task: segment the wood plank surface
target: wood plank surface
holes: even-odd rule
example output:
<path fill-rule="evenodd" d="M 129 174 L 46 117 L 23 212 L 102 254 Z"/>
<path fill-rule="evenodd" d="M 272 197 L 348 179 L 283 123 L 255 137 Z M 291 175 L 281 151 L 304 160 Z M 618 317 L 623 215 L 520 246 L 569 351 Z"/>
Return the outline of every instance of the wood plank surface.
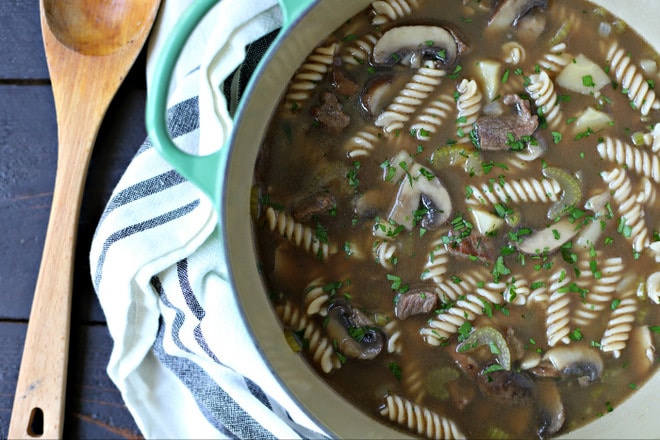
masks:
<path fill-rule="evenodd" d="M 6 438 L 32 298 L 49 214 L 56 168 L 57 148 L 57 131 L 54 107 L 47 66 L 42 45 L 39 17 L 39 0 L 0 0 L 0 231 L 0 282 L 3 287 L 0 291 L 0 438 Z M 140 434 L 117 389 L 106 374 L 112 343 L 89 274 L 88 252 L 96 226 L 113 189 L 131 159 L 145 138 L 144 117 L 146 90 L 144 77 L 145 57 L 143 52 L 110 107 L 100 131 L 91 161 L 80 218 L 76 257 L 67 401 L 64 438 L 140 438 Z"/>
<path fill-rule="evenodd" d="M 119 392 L 108 377 L 105 371 L 109 356 L 110 337 L 104 325 L 83 325 L 75 327 L 72 336 L 72 352 L 69 371 L 70 384 L 68 394 L 64 438 L 95 438 L 99 439 L 142 438 L 132 418 L 123 405 Z M 19 362 L 27 324 L 0 322 L 0 438 L 7 438 L 8 422 L 13 401 L 14 389 L 18 374 L 15 367 Z"/>
<path fill-rule="evenodd" d="M 32 80 L 49 78 L 45 56 L 43 52 L 39 19 L 39 0 L 1 0 L 0 6 L 0 80 L 14 79 Z"/>

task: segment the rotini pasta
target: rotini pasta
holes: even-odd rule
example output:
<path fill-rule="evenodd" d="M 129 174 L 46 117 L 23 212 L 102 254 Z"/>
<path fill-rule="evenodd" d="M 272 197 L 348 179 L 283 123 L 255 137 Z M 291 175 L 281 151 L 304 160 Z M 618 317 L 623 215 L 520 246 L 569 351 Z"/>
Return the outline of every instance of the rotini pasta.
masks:
<path fill-rule="evenodd" d="M 305 305 L 305 310 L 308 316 L 318 314 L 322 316 L 327 316 L 327 306 L 330 296 L 328 292 L 324 288 L 326 283 L 324 277 L 320 276 L 313 280 L 306 286 L 304 295 Z"/>
<path fill-rule="evenodd" d="M 346 46 L 342 51 L 342 59 L 346 65 L 363 65 L 367 63 L 373 51 L 374 46 L 380 37 L 381 33 L 371 33 L 357 39 L 350 45 Z"/>
<path fill-rule="evenodd" d="M 421 0 L 375 0 L 371 5 L 373 9 L 374 15 L 372 22 L 373 25 L 381 25 L 404 17 L 410 14 L 413 10 L 413 9 L 418 7 Z"/>
<path fill-rule="evenodd" d="M 411 132 L 413 132 L 418 140 L 429 140 L 431 137 L 444 122 L 454 110 L 454 102 L 453 97 L 447 94 L 443 94 L 440 98 L 431 101 L 416 117 L 411 126 Z"/>
<path fill-rule="evenodd" d="M 344 148 L 348 157 L 352 159 L 369 156 L 376 147 L 382 133 L 376 128 L 370 126 L 359 132 L 350 138 Z"/>
<path fill-rule="evenodd" d="M 413 76 L 412 78 L 388 106 L 375 120 L 375 126 L 382 127 L 385 132 L 392 132 L 402 129 L 411 116 L 423 103 L 441 82 L 443 77 L 446 75 L 446 71 L 429 67 L 421 67 Z"/>
<path fill-rule="evenodd" d="M 382 416 L 386 417 L 420 435 L 424 435 L 428 438 L 433 439 L 461 439 L 465 437 L 457 425 L 452 421 L 440 415 L 410 401 L 398 395 L 388 394 L 385 399 L 384 405 L 380 412 Z"/>
<path fill-rule="evenodd" d="M 265 214 L 267 224 L 269 229 L 278 233 L 289 240 L 297 246 L 301 247 L 307 251 L 325 260 L 328 256 L 337 252 L 336 246 L 326 243 L 322 243 L 316 236 L 315 232 L 309 227 L 297 222 L 290 216 L 283 212 L 279 212 L 269 206 Z"/>
<path fill-rule="evenodd" d="M 472 284 L 473 280 L 469 279 L 465 279 L 461 277 L 460 280 L 451 281 L 455 284 L 466 284 L 461 288 L 467 293 L 458 297 L 454 305 L 427 322 L 427 326 L 419 331 L 425 341 L 430 345 L 439 345 L 450 338 L 466 321 L 471 322 L 478 316 L 482 315 L 488 307 L 492 307 L 504 303 L 504 292 L 508 289 L 507 282 L 492 282 L 480 284 L 476 283 Z"/>
<path fill-rule="evenodd" d="M 570 342 L 569 333 L 570 335 L 570 307 L 571 299 L 566 286 L 571 282 L 571 278 L 567 273 L 565 269 L 561 269 L 554 272 L 550 277 L 548 306 L 546 318 L 546 333 L 548 345 L 552 348 L 559 343 L 566 344 Z"/>
<path fill-rule="evenodd" d="M 546 71 L 542 71 L 538 74 L 534 74 L 530 75 L 530 82 L 526 89 L 535 103 L 540 112 L 547 122 L 548 126 L 554 129 L 562 122 L 562 113 L 552 79 L 548 75 Z"/>
<path fill-rule="evenodd" d="M 460 142 L 468 140 L 470 132 L 481 111 L 483 97 L 475 80 L 470 80 L 464 79 L 457 85 L 457 90 L 459 94 L 456 104 L 458 113 L 457 124 L 458 125 L 457 132 Z"/>
<path fill-rule="evenodd" d="M 658 184 L 660 181 L 660 157 L 656 154 L 645 151 L 639 148 L 634 147 L 618 139 L 614 139 L 610 137 L 605 137 L 597 146 L 598 152 L 602 158 L 618 164 L 649 178 Z"/>
<path fill-rule="evenodd" d="M 639 252 L 650 244 L 650 233 L 646 225 L 643 206 L 638 203 L 632 192 L 632 184 L 630 179 L 626 174 L 625 170 L 616 168 L 608 172 L 602 172 L 601 176 L 613 194 L 613 200 L 615 203 L 622 223 L 630 227 L 630 233 L 626 235 L 632 243 L 634 252 Z"/>
<path fill-rule="evenodd" d="M 562 190 L 557 181 L 553 179 L 522 178 L 518 180 L 512 180 L 508 179 L 501 183 L 484 183 L 480 186 L 470 185 L 470 196 L 467 202 L 473 205 L 482 204 L 513 203 L 532 202 L 537 203 L 554 202 L 558 201 Z"/>
<path fill-rule="evenodd" d="M 306 61 L 298 70 L 295 74 L 290 84 L 286 93 L 286 107 L 290 110 L 294 111 L 302 106 L 310 97 L 322 79 L 326 76 L 333 61 L 338 47 L 338 43 L 333 43 L 327 46 L 318 48 L 308 57 Z"/>
<path fill-rule="evenodd" d="M 386 240 L 378 240 L 374 242 L 372 247 L 372 251 L 375 261 L 386 269 L 390 270 L 394 268 L 394 263 L 395 253 L 397 249 L 396 244 Z"/>
<path fill-rule="evenodd" d="M 341 368 L 341 362 L 335 352 L 332 342 L 328 338 L 323 335 L 323 331 L 315 325 L 313 321 L 307 318 L 303 312 L 302 312 L 290 302 L 286 302 L 276 308 L 276 312 L 285 326 L 297 332 L 303 331 L 303 338 L 307 343 L 314 362 L 318 364 L 325 373 L 329 373 L 337 369 Z"/>
<path fill-rule="evenodd" d="M 575 310 L 572 320 L 575 326 L 584 328 L 599 317 L 602 312 L 608 307 L 612 300 L 616 291 L 617 286 L 622 278 L 624 267 L 622 257 L 612 257 L 605 259 L 600 259 L 601 255 L 598 255 L 592 259 L 582 259 L 579 266 L 581 274 L 577 282 L 581 289 L 586 289 L 587 284 L 592 286 L 588 289 L 583 299 Z M 596 268 L 592 267 L 596 265 L 597 261 L 601 261 Z"/>
<path fill-rule="evenodd" d="M 611 47 L 607 54 L 607 60 L 614 77 L 620 84 L 622 92 L 627 93 L 632 105 L 641 112 L 643 116 L 647 116 L 651 109 L 660 109 L 660 104 L 655 93 L 636 65 L 633 64 L 629 54 L 615 42 Z"/>
<path fill-rule="evenodd" d="M 611 315 L 604 333 L 603 337 L 600 342 L 600 347 L 603 352 L 610 353 L 616 358 L 620 357 L 621 353 L 625 348 L 631 332 L 633 328 L 633 324 L 638 306 L 633 291 L 625 291 Z"/>
<path fill-rule="evenodd" d="M 430 279 L 439 286 L 444 282 L 444 277 L 447 271 L 447 266 L 449 258 L 446 248 L 442 242 L 442 238 L 439 238 L 431 243 L 431 249 L 423 271 L 419 279 L 425 280 Z"/>
<path fill-rule="evenodd" d="M 504 59 L 505 63 L 513 65 L 517 65 L 523 62 L 526 56 L 526 52 L 523 46 L 519 43 L 515 41 L 510 41 L 502 46 L 502 50 L 504 54 Z"/>
<path fill-rule="evenodd" d="M 391 320 L 384 325 L 384 330 L 388 337 L 387 348 L 388 353 L 400 354 L 402 352 L 403 348 L 402 333 L 397 320 Z"/>
<path fill-rule="evenodd" d="M 549 49 L 549 51 L 536 63 L 552 77 L 559 73 L 564 67 L 570 63 L 573 58 L 571 54 L 565 52 L 566 47 L 566 43 L 559 43 Z"/>

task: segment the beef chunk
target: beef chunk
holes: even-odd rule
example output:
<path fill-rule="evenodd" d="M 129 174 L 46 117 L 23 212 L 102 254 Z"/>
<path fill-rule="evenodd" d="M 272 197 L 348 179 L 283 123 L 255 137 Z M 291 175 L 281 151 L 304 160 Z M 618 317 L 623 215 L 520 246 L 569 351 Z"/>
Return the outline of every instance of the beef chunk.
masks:
<path fill-rule="evenodd" d="M 533 380 L 526 373 L 522 372 L 500 370 L 487 373 L 482 371 L 478 377 L 478 383 L 480 391 L 485 395 L 494 398 L 501 403 L 511 405 L 531 405 L 535 392 L 535 385 Z"/>
<path fill-rule="evenodd" d="M 311 112 L 313 117 L 319 121 L 324 126 L 334 132 L 338 132 L 350 124 L 351 118 L 343 110 L 342 106 L 335 95 L 325 91 L 321 96 L 321 105 L 313 108 Z"/>
<path fill-rule="evenodd" d="M 332 195 L 325 192 L 320 192 L 306 197 L 296 204 L 292 214 L 294 219 L 299 222 L 306 222 L 312 219 L 313 216 L 327 212 L 336 205 L 336 200 Z"/>
<path fill-rule="evenodd" d="M 421 314 L 426 314 L 431 312 L 435 309 L 437 302 L 437 295 L 432 292 L 428 292 L 420 290 L 411 291 L 397 295 L 395 310 L 396 317 L 400 319 L 405 319 L 411 316 Z"/>
<path fill-rule="evenodd" d="M 332 77 L 331 79 L 337 93 L 344 96 L 353 96 L 357 95 L 361 88 L 358 85 L 345 70 L 335 65 L 331 73 Z"/>
<path fill-rule="evenodd" d="M 450 238 L 450 242 L 447 246 L 447 250 L 451 253 L 457 255 L 461 255 L 467 257 L 475 257 L 482 261 L 490 262 L 495 261 L 496 253 L 493 240 L 488 238 L 488 237 L 471 234 L 466 236 L 463 236 L 452 229 L 447 234 Z"/>
<path fill-rule="evenodd" d="M 503 103 L 510 106 L 515 106 L 518 114 L 506 114 L 495 116 L 483 116 L 477 119 L 475 126 L 477 137 L 481 150 L 506 150 L 511 148 L 511 134 L 516 142 L 525 136 L 531 136 L 536 130 L 539 124 L 537 115 L 532 115 L 529 101 L 521 99 L 517 94 L 506 95 L 503 99 Z"/>

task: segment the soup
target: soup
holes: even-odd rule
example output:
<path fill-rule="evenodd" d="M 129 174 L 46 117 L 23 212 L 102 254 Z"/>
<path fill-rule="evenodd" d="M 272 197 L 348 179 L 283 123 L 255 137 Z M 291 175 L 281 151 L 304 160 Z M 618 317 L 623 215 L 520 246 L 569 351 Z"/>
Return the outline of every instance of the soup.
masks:
<path fill-rule="evenodd" d="M 657 193 L 660 180 L 660 101 L 654 93 L 658 56 L 626 23 L 585 1 L 436 1 L 377 0 L 322 41 L 296 72 L 271 122 L 256 165 L 252 209 L 261 273 L 290 343 L 319 375 L 356 407 L 392 427 L 433 438 L 513 438 L 558 436 L 612 411 L 656 371 L 655 347 L 660 333 L 660 274 L 655 271 L 660 257 Z"/>

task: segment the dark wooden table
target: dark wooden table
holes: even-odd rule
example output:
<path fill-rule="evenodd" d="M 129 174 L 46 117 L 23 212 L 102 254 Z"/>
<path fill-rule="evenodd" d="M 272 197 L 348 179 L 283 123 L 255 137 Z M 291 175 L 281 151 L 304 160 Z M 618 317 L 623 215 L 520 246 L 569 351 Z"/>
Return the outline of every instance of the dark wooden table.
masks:
<path fill-rule="evenodd" d="M 0 438 L 6 438 L 23 346 L 51 203 L 57 153 L 57 132 L 54 106 L 47 67 L 41 41 L 38 0 L 1 0 L 0 8 Z M 137 438 L 141 436 L 118 391 L 105 372 L 112 343 L 89 276 L 88 252 L 97 223 L 115 185 L 145 137 L 144 119 L 145 95 L 144 65 L 145 57 L 143 52 L 112 104 L 98 136 L 83 200 L 76 256 L 71 339 L 64 438 Z"/>

